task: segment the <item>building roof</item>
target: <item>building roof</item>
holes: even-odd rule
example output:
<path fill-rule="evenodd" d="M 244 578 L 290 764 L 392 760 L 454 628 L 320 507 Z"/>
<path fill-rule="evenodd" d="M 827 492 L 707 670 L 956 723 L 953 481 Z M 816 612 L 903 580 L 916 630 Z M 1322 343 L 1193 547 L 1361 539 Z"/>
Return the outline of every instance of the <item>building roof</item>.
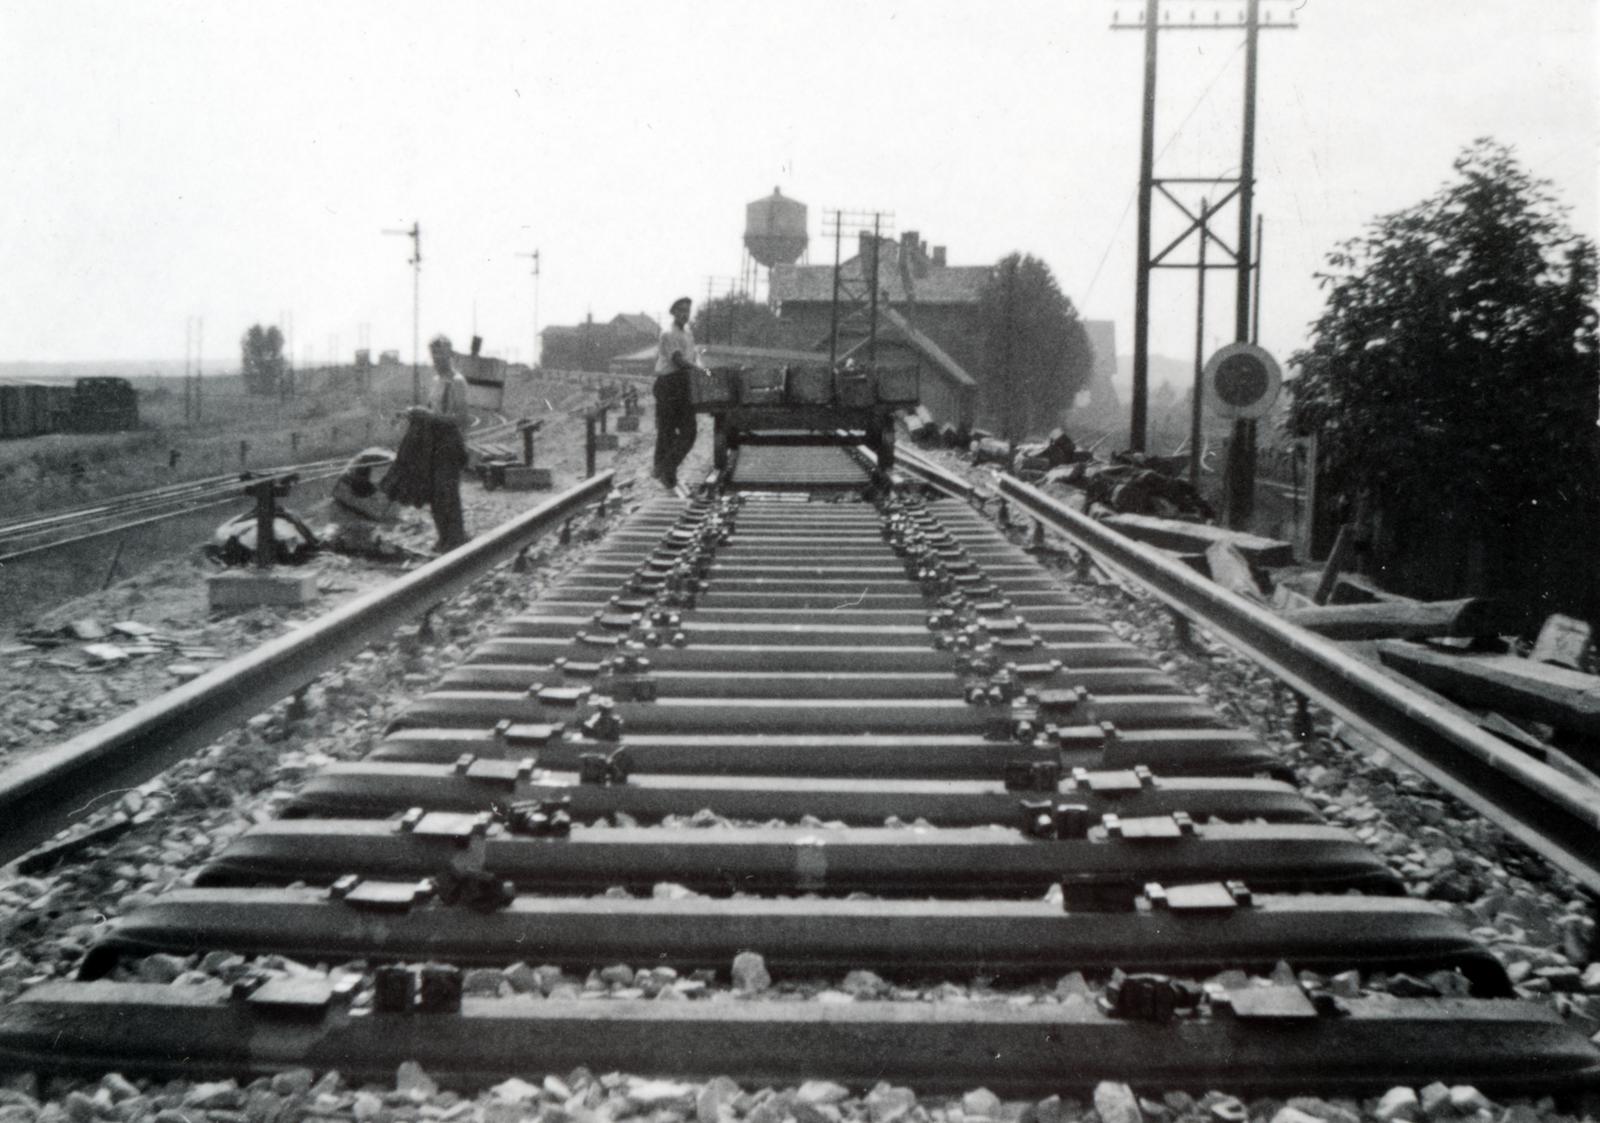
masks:
<path fill-rule="evenodd" d="M 882 247 L 879 274 L 880 289 L 887 291 L 889 300 L 898 303 L 938 304 L 972 304 L 978 301 L 982 288 L 992 271 L 992 266 L 938 266 L 918 260 L 915 268 L 909 269 L 910 292 L 906 284 L 907 278 L 899 267 L 900 251 L 896 244 L 885 242 Z M 769 292 L 772 300 L 779 303 L 832 303 L 834 273 L 832 265 L 779 265 L 771 268 Z M 840 265 L 841 276 L 848 283 L 858 283 L 862 276 L 862 259 L 858 255 Z"/>
<path fill-rule="evenodd" d="M 961 386 L 971 388 L 976 386 L 976 382 L 964 368 L 930 338 L 911 324 L 898 310 L 891 308 L 880 308 L 879 314 L 891 324 L 915 349 L 952 381 Z"/>
<path fill-rule="evenodd" d="M 767 363 L 772 364 L 827 363 L 828 353 L 821 352 L 709 344 L 700 347 L 703 361 L 710 365 Z M 627 354 L 612 358 L 609 364 L 620 372 L 636 366 L 653 365 L 659 348 L 652 345 Z"/>
<path fill-rule="evenodd" d="M 659 336 L 661 329 L 661 325 L 649 315 L 641 312 L 636 314 L 619 314 L 610 322 L 615 326 L 625 327 L 644 335 L 652 336 Z"/>
<path fill-rule="evenodd" d="M 574 325 L 550 325 L 541 329 L 539 335 L 555 338 L 580 335 L 586 332 L 596 334 L 626 332 L 655 339 L 660 335 L 660 324 L 645 313 L 630 314 L 622 313 L 607 321 L 590 321 Z"/>

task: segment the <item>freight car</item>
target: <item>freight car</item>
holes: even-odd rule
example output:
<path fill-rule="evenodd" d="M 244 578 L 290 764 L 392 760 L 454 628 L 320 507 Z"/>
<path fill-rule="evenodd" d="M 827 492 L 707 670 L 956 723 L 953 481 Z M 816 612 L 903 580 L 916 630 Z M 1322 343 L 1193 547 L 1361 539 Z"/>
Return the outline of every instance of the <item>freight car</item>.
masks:
<path fill-rule="evenodd" d="M 73 432 L 110 432 L 135 428 L 139 425 L 137 392 L 125 378 L 100 376 L 78 379 L 73 393 L 71 409 L 67 427 Z"/>
<path fill-rule="evenodd" d="M 136 428 L 139 422 L 137 392 L 126 379 L 114 377 L 88 377 L 78 379 L 75 385 L 21 380 L 0 380 L 0 438 L 22 438 L 60 432 L 107 432 Z"/>
<path fill-rule="evenodd" d="M 66 384 L 13 380 L 0 381 L 0 438 L 28 437 L 60 431 L 68 425 L 76 389 Z"/>

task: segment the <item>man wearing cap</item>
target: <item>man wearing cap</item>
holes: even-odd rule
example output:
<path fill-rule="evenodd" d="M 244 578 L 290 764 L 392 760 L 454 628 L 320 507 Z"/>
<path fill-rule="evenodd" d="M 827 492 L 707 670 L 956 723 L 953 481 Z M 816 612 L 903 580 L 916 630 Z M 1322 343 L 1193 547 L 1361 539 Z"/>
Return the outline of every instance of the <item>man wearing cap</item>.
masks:
<path fill-rule="evenodd" d="M 437 535 L 434 551 L 442 555 L 468 542 L 460 496 L 460 477 L 468 459 L 464 433 L 472 420 L 467 402 L 468 382 L 454 366 L 452 342 L 446 335 L 436 336 L 429 345 L 436 376 L 426 405 L 414 405 L 399 416 L 409 421 L 392 464 L 378 486 L 393 501 L 404 505 L 430 508 Z"/>
<path fill-rule="evenodd" d="M 670 490 L 677 487 L 677 469 L 692 447 L 696 438 L 696 420 L 691 403 L 689 380 L 695 373 L 704 374 L 710 373 L 697 362 L 695 346 L 689 323 L 692 301 L 682 296 L 671 305 L 672 325 L 661 333 L 654 369 L 655 379 L 653 387 L 656 415 L 656 440 L 654 460 L 654 477 Z"/>

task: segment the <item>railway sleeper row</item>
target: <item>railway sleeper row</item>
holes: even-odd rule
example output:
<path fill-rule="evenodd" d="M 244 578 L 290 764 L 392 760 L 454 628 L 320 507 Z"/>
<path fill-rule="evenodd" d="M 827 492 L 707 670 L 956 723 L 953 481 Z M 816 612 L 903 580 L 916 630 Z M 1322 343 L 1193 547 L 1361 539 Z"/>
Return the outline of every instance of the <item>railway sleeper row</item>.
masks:
<path fill-rule="evenodd" d="M 578 1066 L 767 1083 L 812 1078 L 1045 1094 L 1116 1078 L 1147 1087 L 1352 1091 L 1441 1080 L 1495 1089 L 1575 1091 L 1600 1081 L 1600 1055 L 1550 1009 L 1515 1000 L 1503 969 L 1461 924 L 1403 893 L 1398 878 L 1351 834 L 1323 823 L 1267 747 L 1189 695 L 965 505 L 897 496 L 820 502 L 713 492 L 695 503 L 654 502 L 400 715 L 361 760 L 310 778 L 282 818 L 245 833 L 181 888 L 115 921 L 72 982 L 43 984 L 0 1011 L 0 1066 L 255 1074 L 302 1064 L 382 1077 L 409 1058 L 444 1080 L 467 1084 Z M 721 980 L 733 956 L 753 948 L 780 980 L 868 969 L 891 981 L 990 975 L 1016 985 L 1083 971 L 1091 980 L 1060 1000 L 783 1002 L 732 993 Z M 468 982 L 541 962 L 582 974 L 616 962 L 703 976 L 707 999 L 666 1003 L 625 987 L 611 995 L 478 997 Z M 226 963 L 219 976 L 188 987 L 135 982 L 137 960 L 160 951 Z M 1419 991 L 1368 986 L 1378 972 L 1431 983 Z M 332 969 L 276 972 L 277 956 Z M 815 474 L 849 476 L 818 459 Z"/>

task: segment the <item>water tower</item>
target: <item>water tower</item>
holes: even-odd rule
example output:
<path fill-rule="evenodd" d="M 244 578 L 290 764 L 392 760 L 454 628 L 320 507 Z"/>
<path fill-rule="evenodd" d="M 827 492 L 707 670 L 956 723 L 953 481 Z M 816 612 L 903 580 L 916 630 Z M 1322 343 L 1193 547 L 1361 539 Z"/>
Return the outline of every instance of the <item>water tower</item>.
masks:
<path fill-rule="evenodd" d="M 807 249 L 807 207 L 802 203 L 782 196 L 780 190 L 775 187 L 772 195 L 748 204 L 746 227 L 743 240 L 746 253 L 746 292 L 754 293 L 757 265 L 769 268 L 779 264 L 792 264 L 800 259 Z"/>

